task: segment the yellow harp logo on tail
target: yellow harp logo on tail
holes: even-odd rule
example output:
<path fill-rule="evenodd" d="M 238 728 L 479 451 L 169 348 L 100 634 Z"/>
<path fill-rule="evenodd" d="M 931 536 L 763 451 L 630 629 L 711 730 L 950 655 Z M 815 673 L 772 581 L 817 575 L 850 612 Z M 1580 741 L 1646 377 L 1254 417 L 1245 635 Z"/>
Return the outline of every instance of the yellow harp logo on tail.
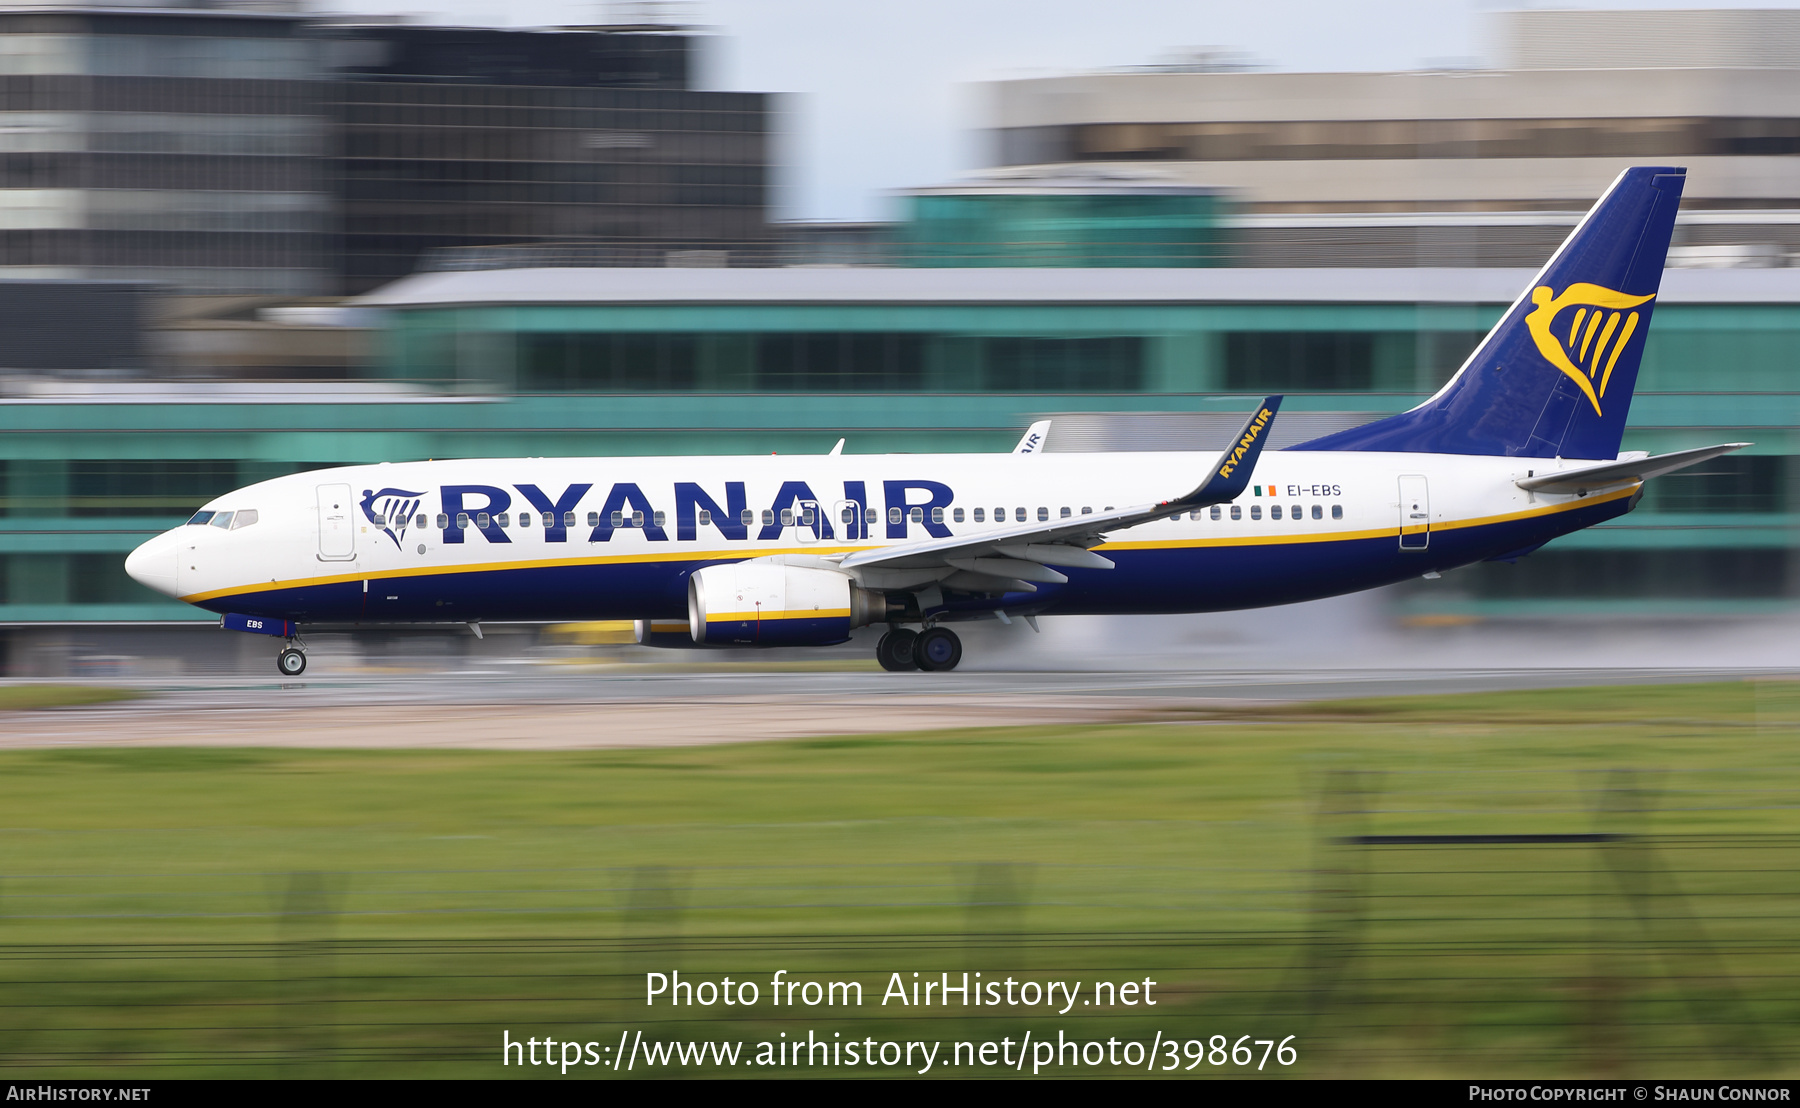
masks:
<path fill-rule="evenodd" d="M 1631 310 L 1653 299 L 1656 294 L 1633 296 L 1590 283 L 1574 283 L 1556 296 L 1547 285 L 1533 288 L 1530 299 L 1535 308 L 1524 320 L 1536 345 L 1543 357 L 1577 384 L 1600 416 L 1601 403 L 1616 362 L 1640 323 L 1640 313 Z M 1559 316 L 1568 309 L 1575 309 L 1565 325 Z"/>

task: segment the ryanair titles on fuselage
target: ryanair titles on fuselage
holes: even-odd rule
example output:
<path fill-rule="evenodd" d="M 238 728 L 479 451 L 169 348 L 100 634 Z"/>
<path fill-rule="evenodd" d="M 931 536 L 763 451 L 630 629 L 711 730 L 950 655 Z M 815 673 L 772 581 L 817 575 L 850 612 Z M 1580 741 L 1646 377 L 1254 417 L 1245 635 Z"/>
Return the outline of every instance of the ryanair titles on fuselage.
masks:
<path fill-rule="evenodd" d="M 841 497 L 834 489 L 822 496 L 803 480 L 783 480 L 771 503 L 752 511 L 745 481 L 725 481 L 709 490 L 696 481 L 673 481 L 672 522 L 677 541 L 697 539 L 702 517 L 726 539 L 778 539 L 784 531 L 783 512 L 799 514 L 810 506 L 816 510 L 814 529 L 848 539 L 875 538 L 875 525 L 885 529 L 885 539 L 905 540 L 911 527 L 922 527 L 930 537 L 949 537 L 951 532 L 943 514 L 956 496 L 950 486 L 940 481 L 916 479 L 879 481 L 881 503 L 875 524 L 866 513 L 871 507 L 867 480 L 843 480 Z M 527 510 L 541 517 L 544 542 L 567 542 L 571 530 L 587 529 L 587 542 L 609 542 L 616 530 L 640 530 L 647 541 L 669 541 L 669 519 L 635 481 L 614 482 L 590 521 L 577 513 L 597 485 L 589 481 L 546 489 L 535 483 L 440 485 L 436 526 L 445 544 L 459 544 L 471 530 L 496 544 L 513 541 L 496 521 L 499 514 Z M 363 491 L 362 508 L 367 520 L 389 531 L 397 546 L 403 538 L 388 526 L 395 519 L 406 520 L 412 513 L 401 508 L 383 510 L 389 502 L 414 503 L 426 494 L 391 488 Z M 833 506 L 848 502 L 861 509 L 849 520 L 826 518 Z"/>

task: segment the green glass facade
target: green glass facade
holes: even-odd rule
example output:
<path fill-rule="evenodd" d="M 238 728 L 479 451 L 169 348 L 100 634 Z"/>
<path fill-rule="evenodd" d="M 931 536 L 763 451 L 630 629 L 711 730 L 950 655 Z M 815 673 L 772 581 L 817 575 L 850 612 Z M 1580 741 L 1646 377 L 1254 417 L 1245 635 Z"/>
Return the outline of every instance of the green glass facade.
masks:
<path fill-rule="evenodd" d="M 1222 223 L 1225 202 L 1219 195 L 1196 190 L 1040 192 L 977 191 L 909 196 L 908 217 L 897 229 L 900 250 L 908 265 L 927 267 L 1191 267 L 1229 264 Z"/>
<path fill-rule="evenodd" d="M 0 621 L 210 619 L 147 591 L 123 576 L 123 555 L 149 535 L 175 524 L 211 495 L 278 474 L 336 464 L 479 456 L 823 452 L 842 434 L 849 453 L 1007 450 L 1030 418 L 1050 412 L 1239 412 L 1247 392 L 1288 391 L 1287 412 L 1395 412 L 1414 405 L 1443 381 L 1502 310 L 1502 305 L 1308 303 L 1190 304 L 725 304 L 689 303 L 390 309 L 372 375 L 409 389 L 393 394 L 293 394 L 277 402 L 233 402 L 228 384 L 208 403 L 0 402 Z M 1405 610 L 1486 615 L 1590 612 L 1715 613 L 1764 609 L 1798 592 L 1790 570 L 1800 538 L 1800 480 L 1790 458 L 1800 452 L 1800 304 L 1666 303 L 1657 313 L 1624 447 L 1658 452 L 1748 438 L 1752 450 L 1655 483 L 1640 510 L 1509 566 L 1484 567 L 1448 577 L 1458 585 L 1401 599 Z"/>

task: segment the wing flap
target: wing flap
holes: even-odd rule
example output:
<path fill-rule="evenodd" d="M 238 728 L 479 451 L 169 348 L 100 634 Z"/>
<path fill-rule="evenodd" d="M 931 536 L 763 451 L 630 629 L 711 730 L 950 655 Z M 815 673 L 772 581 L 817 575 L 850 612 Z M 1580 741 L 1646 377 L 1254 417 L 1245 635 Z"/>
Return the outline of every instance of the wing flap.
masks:
<path fill-rule="evenodd" d="M 948 557 L 944 560 L 950 565 L 958 569 L 1000 578 L 1010 578 L 1041 583 L 1060 584 L 1068 582 L 1068 577 L 1064 574 L 1037 562 L 1005 557 L 986 557 L 968 558 Z"/>
<path fill-rule="evenodd" d="M 1064 544 L 997 545 L 993 552 L 1003 557 L 1035 562 L 1049 566 L 1101 569 L 1112 569 L 1116 565 L 1111 560 L 1082 547 Z"/>

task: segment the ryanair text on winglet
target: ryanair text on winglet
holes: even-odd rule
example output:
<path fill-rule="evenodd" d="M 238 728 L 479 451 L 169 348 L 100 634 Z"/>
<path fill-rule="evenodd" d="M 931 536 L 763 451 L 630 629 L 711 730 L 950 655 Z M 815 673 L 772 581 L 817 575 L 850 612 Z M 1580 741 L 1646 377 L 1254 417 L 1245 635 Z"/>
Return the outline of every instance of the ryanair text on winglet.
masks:
<path fill-rule="evenodd" d="M 1218 472 L 1220 477 L 1229 478 L 1237 463 L 1241 461 L 1274 414 L 1267 408 L 1263 408 L 1259 412 L 1238 444 L 1231 452 Z"/>

